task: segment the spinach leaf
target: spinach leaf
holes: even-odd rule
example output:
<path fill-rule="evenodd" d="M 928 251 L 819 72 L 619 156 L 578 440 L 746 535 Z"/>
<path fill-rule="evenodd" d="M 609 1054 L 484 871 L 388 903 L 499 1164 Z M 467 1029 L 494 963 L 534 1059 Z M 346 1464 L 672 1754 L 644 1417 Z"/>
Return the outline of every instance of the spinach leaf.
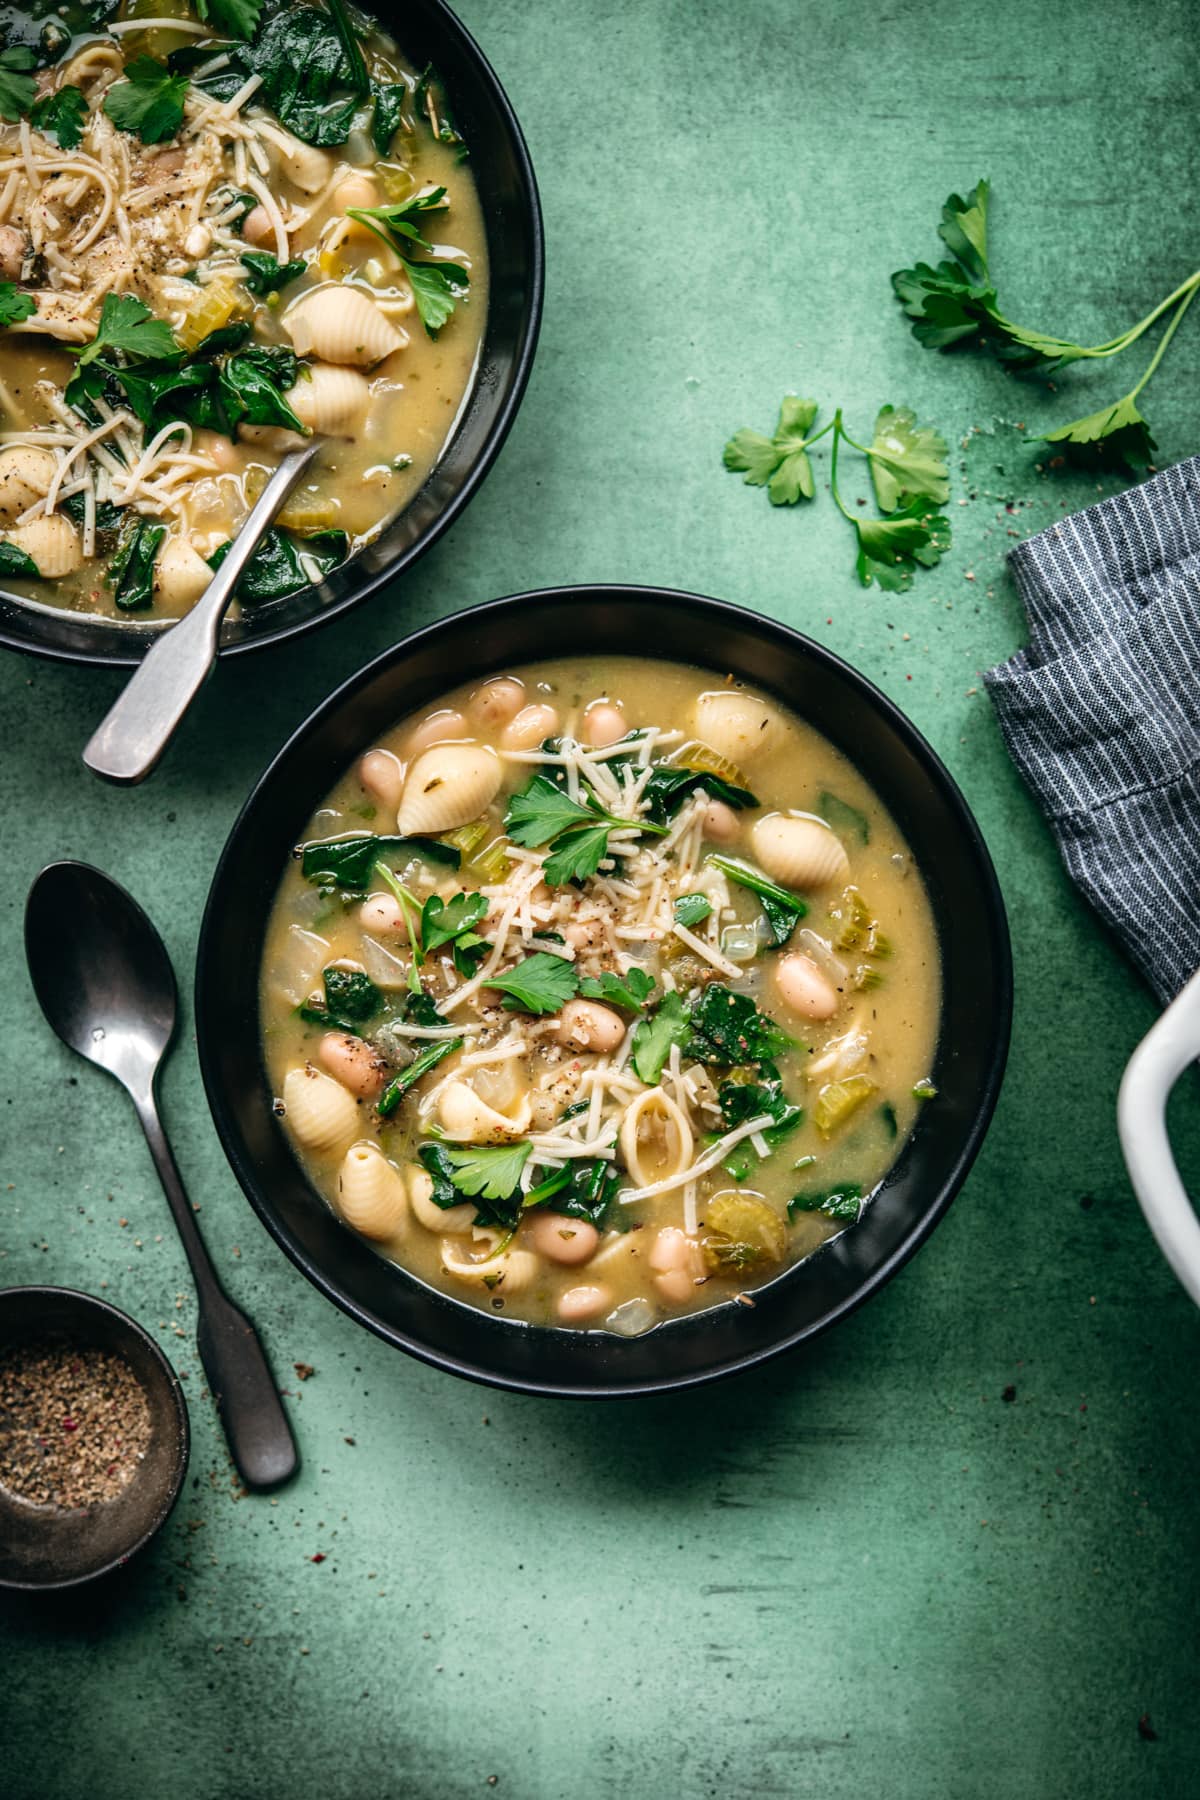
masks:
<path fill-rule="evenodd" d="M 748 790 L 735 786 L 710 772 L 665 765 L 661 765 L 654 770 L 643 791 L 649 817 L 656 823 L 665 824 L 679 811 L 686 799 L 698 789 L 736 810 L 757 807 L 760 801 Z"/>
<path fill-rule="evenodd" d="M 871 838 L 869 820 L 865 814 L 826 789 L 820 793 L 818 804 L 818 810 L 821 817 L 838 836 L 854 835 L 866 846 Z"/>
<path fill-rule="evenodd" d="M 417 1055 L 415 1059 L 388 1084 L 377 1103 L 377 1111 L 385 1118 L 394 1112 L 400 1101 L 416 1082 L 447 1057 L 462 1048 L 464 1040 L 460 1037 L 431 1043 Z"/>
<path fill-rule="evenodd" d="M 0 580 L 12 577 L 31 578 L 41 578 L 41 572 L 33 559 L 16 545 L 9 542 L 2 542 L 0 546 Z"/>
<path fill-rule="evenodd" d="M 294 353 L 282 347 L 256 346 L 228 357 L 218 375 L 219 395 L 227 415 L 234 426 L 244 423 L 255 425 L 280 426 L 306 436 L 311 435 L 286 401 L 284 391 L 295 383 L 298 367 Z"/>
<path fill-rule="evenodd" d="M 166 533 L 166 527 L 149 519 L 127 512 L 122 520 L 116 553 L 110 565 L 106 579 L 112 587 L 115 604 L 125 612 L 150 606 L 153 601 L 153 579 L 155 559 Z"/>
<path fill-rule="evenodd" d="M 124 510 L 107 501 L 98 501 L 95 510 L 95 524 L 98 549 L 104 554 L 109 554 L 115 546 L 124 516 Z M 81 528 L 85 518 L 85 496 L 78 492 L 61 502 L 61 509 Z"/>
<path fill-rule="evenodd" d="M 408 88 L 404 83 L 392 84 L 377 84 L 374 89 L 374 107 L 372 127 L 372 138 L 375 149 L 381 157 L 387 157 L 396 132 L 400 126 L 404 108 L 408 100 Z"/>
<path fill-rule="evenodd" d="M 242 51 L 242 57 L 262 79 L 262 95 L 286 127 L 305 142 L 320 146 L 340 145 L 347 140 L 359 102 L 356 96 L 335 102 L 335 89 L 354 86 L 354 77 L 338 27 L 329 14 L 304 5 L 278 10 L 261 30 L 255 42 Z"/>
<path fill-rule="evenodd" d="M 275 256 L 268 252 L 243 251 L 240 259 L 247 272 L 246 285 L 250 292 L 258 296 L 265 296 L 278 291 L 303 275 L 307 265 L 303 259 L 295 259 L 281 264 Z"/>
<path fill-rule="evenodd" d="M 524 1195 L 523 1210 L 547 1204 L 553 1212 L 588 1222 L 599 1228 L 622 1182 L 621 1173 L 614 1164 L 598 1159 L 592 1161 L 573 1161 Z"/>
<path fill-rule="evenodd" d="M 796 895 L 771 881 L 759 870 L 739 859 L 713 854 L 707 859 L 736 883 L 755 893 L 759 900 L 775 946 L 781 946 L 788 942 L 799 921 L 807 914 L 807 904 Z"/>
<path fill-rule="evenodd" d="M 676 923 L 686 928 L 702 922 L 712 914 L 712 904 L 706 896 L 697 891 L 677 896 L 673 904 L 673 914 Z"/>
<path fill-rule="evenodd" d="M 856 1222 L 861 1212 L 862 1200 L 862 1190 L 860 1185 L 855 1183 L 844 1183 L 828 1190 L 797 1194 L 788 1203 L 788 1219 L 794 1219 L 799 1212 L 820 1211 L 830 1218 L 842 1222 Z"/>
<path fill-rule="evenodd" d="M 369 835 L 307 844 L 302 848 L 301 867 L 304 878 L 320 885 L 332 883 L 349 892 L 364 892 L 374 864 L 381 857 L 402 852 L 457 869 L 461 859 L 458 849 L 430 838 Z"/>
<path fill-rule="evenodd" d="M 706 1063 L 735 1066 L 769 1060 L 793 1047 L 793 1041 L 768 1017 L 759 1011 L 749 996 L 732 992 L 718 983 L 709 984 L 690 1011 L 691 1035 L 686 1046 L 686 1053 Z"/>
<path fill-rule="evenodd" d="M 365 972 L 345 969 L 332 965 L 323 971 L 324 988 L 329 1009 L 344 1018 L 363 1024 L 382 1009 L 384 1003 L 381 991 Z"/>
<path fill-rule="evenodd" d="M 236 592 L 243 602 L 260 603 L 281 598 L 311 585 L 314 578 L 304 564 L 311 560 L 321 578 L 345 559 L 349 542 L 344 531 L 328 531 L 313 534 L 298 543 L 288 534 L 274 527 L 265 534 L 242 575 Z M 226 542 L 207 560 L 214 570 L 220 566 L 232 545 Z"/>

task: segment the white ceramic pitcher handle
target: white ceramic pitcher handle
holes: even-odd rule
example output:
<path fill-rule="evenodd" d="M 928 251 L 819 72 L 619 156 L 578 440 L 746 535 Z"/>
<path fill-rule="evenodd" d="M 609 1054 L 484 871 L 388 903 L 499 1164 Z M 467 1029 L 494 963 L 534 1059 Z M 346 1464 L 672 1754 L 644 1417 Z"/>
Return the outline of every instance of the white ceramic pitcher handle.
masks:
<path fill-rule="evenodd" d="M 1127 1066 L 1118 1097 L 1118 1129 L 1123 1154 L 1134 1190 L 1152 1231 L 1169 1264 L 1194 1302 L 1200 1306 L 1200 1224 L 1179 1175 L 1167 1134 L 1165 1113 L 1168 1097 L 1181 1074 L 1200 1057 L 1200 975 L 1195 974 L 1137 1048 Z"/>

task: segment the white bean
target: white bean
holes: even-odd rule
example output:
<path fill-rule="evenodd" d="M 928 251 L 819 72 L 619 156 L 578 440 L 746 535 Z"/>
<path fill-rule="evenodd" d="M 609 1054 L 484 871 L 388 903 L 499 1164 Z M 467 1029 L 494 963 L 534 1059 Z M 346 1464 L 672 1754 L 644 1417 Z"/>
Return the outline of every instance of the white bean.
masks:
<path fill-rule="evenodd" d="M 529 750 L 537 748 L 545 739 L 556 735 L 559 729 L 559 714 L 555 708 L 545 703 L 535 703 L 527 706 L 517 713 L 503 729 L 500 739 L 501 747 L 507 750 Z"/>
<path fill-rule="evenodd" d="M 258 205 L 247 213 L 243 222 L 242 233 L 243 238 L 252 244 L 259 245 L 274 239 L 274 229 L 269 215 L 264 207 Z"/>
<path fill-rule="evenodd" d="M 691 1274 L 694 1247 L 692 1242 L 680 1228 L 666 1227 L 659 1230 L 648 1258 L 649 1266 L 658 1273 L 681 1269 Z"/>
<path fill-rule="evenodd" d="M 372 935 L 383 936 L 407 932 L 406 922 L 403 911 L 398 900 L 388 894 L 372 894 L 359 906 L 358 917 L 361 928 Z"/>
<path fill-rule="evenodd" d="M 412 757 L 437 744 L 458 739 L 467 735 L 467 722 L 460 711 L 445 709 L 431 715 L 415 727 L 406 742 L 406 751 Z"/>
<path fill-rule="evenodd" d="M 559 1318 L 566 1324 L 579 1324 L 602 1314 L 610 1309 L 613 1297 L 608 1289 L 601 1285 L 581 1285 L 565 1291 L 559 1298 L 557 1308 Z"/>
<path fill-rule="evenodd" d="M 403 766 L 395 755 L 387 750 L 376 748 L 368 752 L 361 758 L 358 772 L 360 782 L 365 791 L 378 801 L 393 815 L 398 807 L 403 786 Z"/>
<path fill-rule="evenodd" d="M 595 1253 L 599 1240 L 599 1232 L 590 1222 L 539 1209 L 528 1228 L 529 1243 L 534 1250 L 552 1262 L 568 1266 L 584 1263 Z"/>
<path fill-rule="evenodd" d="M 523 705 L 525 691 L 522 682 L 511 677 L 499 677 L 488 681 L 472 696 L 469 709 L 472 717 L 482 727 L 502 727 L 515 717 Z"/>
<path fill-rule="evenodd" d="M 781 1000 L 793 1013 L 815 1020 L 828 1020 L 837 1010 L 839 994 L 811 958 L 799 952 L 792 952 L 782 957 L 776 965 L 775 982 Z"/>
<path fill-rule="evenodd" d="M 613 745 L 626 734 L 626 724 L 624 714 L 619 705 L 607 700 L 599 700 L 591 703 L 584 711 L 581 734 L 584 743 L 595 748 L 603 748 Z"/>
<path fill-rule="evenodd" d="M 713 800 L 707 805 L 703 818 L 703 835 L 714 842 L 727 843 L 735 841 L 739 835 L 741 827 L 737 813 L 724 802 Z"/>
<path fill-rule="evenodd" d="M 388 1065 L 371 1046 L 359 1038 L 346 1033 L 328 1032 L 322 1038 L 318 1053 L 320 1062 L 347 1089 L 361 1098 L 374 1098 L 381 1092 L 388 1079 Z"/>
<path fill-rule="evenodd" d="M 565 1004 L 560 1014 L 561 1028 L 561 1041 L 568 1042 L 584 1050 L 604 1054 L 614 1051 L 625 1037 L 625 1024 L 619 1014 L 603 1004 L 583 999 L 572 999 Z"/>
<path fill-rule="evenodd" d="M 695 1295 L 695 1278 L 684 1269 L 671 1269 L 655 1277 L 655 1286 L 662 1298 L 675 1305 L 682 1305 Z"/>

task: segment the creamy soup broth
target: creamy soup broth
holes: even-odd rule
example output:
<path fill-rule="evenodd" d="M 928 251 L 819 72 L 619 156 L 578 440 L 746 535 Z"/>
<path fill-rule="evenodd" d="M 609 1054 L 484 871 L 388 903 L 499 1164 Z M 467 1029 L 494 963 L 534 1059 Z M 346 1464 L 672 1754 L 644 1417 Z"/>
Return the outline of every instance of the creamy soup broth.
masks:
<path fill-rule="evenodd" d="M 334 789 L 305 830 L 307 844 L 373 832 L 433 832 L 464 850 L 458 871 L 386 842 L 379 855 L 412 898 L 407 907 L 376 872 L 321 877 L 322 850 L 310 850 L 285 873 L 268 929 L 261 998 L 265 1059 L 282 1123 L 307 1174 L 334 1210 L 411 1275 L 502 1318 L 637 1334 L 672 1316 L 740 1299 L 852 1223 L 897 1156 L 928 1097 L 939 1004 L 939 961 L 929 903 L 907 845 L 868 784 L 826 740 L 775 701 L 706 671 L 642 660 L 590 658 L 541 664 L 453 694 L 388 734 Z M 530 782 L 562 785 L 634 827 L 613 827 L 611 862 L 577 881 L 547 885 L 555 853 L 589 827 L 584 822 L 543 844 L 518 844 L 562 820 L 528 813 Z M 449 908 L 479 891 L 487 907 L 454 967 L 454 941 L 431 953 L 417 970 L 423 996 L 413 999 L 412 941 L 405 917 L 436 893 Z M 541 1012 L 504 1008 L 505 990 L 476 985 L 481 968 L 520 973 L 533 957 L 566 970 Z M 657 766 L 709 779 L 711 792 L 682 776 L 655 837 L 638 831 Z M 446 1169 L 476 1184 L 475 1146 L 508 1159 L 487 1164 L 518 1193 L 478 1202 L 446 1183 Z M 358 1018 L 336 1016 L 346 976 L 365 976 Z M 571 1171 L 594 1171 L 542 1200 L 536 1196 Z M 442 1058 L 410 1084 L 414 1052 Z M 744 1034 L 713 1043 L 735 1009 Z M 404 1095 L 379 1116 L 398 1077 Z"/>
<path fill-rule="evenodd" d="M 115 618 L 173 617 L 187 611 L 212 576 L 209 561 L 235 534 L 283 452 L 316 435 L 319 456 L 278 517 L 284 548 L 241 598 L 255 605 L 309 583 L 370 541 L 423 484 L 446 442 L 470 387 L 487 310 L 485 230 L 470 164 L 436 85 L 424 85 L 395 43 L 360 13 L 352 13 L 372 85 L 394 95 L 395 128 L 381 154 L 372 132 L 378 103 L 350 99 L 343 142 L 305 143 L 268 103 L 269 81 L 237 99 L 239 62 L 260 53 L 200 24 L 188 6 L 153 7 L 181 24 L 132 29 L 132 8 L 120 6 L 109 29 L 82 33 L 32 78 L 42 99 L 73 88 L 85 110 L 72 151 L 27 122 L 0 124 L 0 271 L 35 309 L 0 334 L 0 539 L 31 557 L 39 577 L 5 566 L 0 586 L 35 601 Z M 115 370 L 95 397 L 70 398 L 79 356 L 103 329 L 107 296 L 127 298 L 169 331 L 168 355 L 219 369 L 256 348 L 279 354 L 270 378 L 295 422 L 211 424 L 194 395 L 148 409 L 145 387 L 123 389 L 121 375 L 163 368 L 162 357 L 119 349 L 105 355 Z M 146 57 L 166 75 L 178 53 L 194 55 L 179 128 L 157 143 L 113 123 L 105 108 L 129 83 L 128 67 Z M 428 330 L 393 235 L 387 243 L 350 210 L 376 212 L 440 194 L 427 210 L 410 213 L 425 241 L 412 260 L 450 270 L 450 313 Z M 143 583 L 122 574 L 124 551 L 141 528 L 135 551 L 154 572 Z M 311 7 L 292 10 L 318 23 L 329 15 Z M 293 272 L 273 289 L 271 263 Z M 244 341 L 224 350 L 219 335 L 241 333 Z"/>

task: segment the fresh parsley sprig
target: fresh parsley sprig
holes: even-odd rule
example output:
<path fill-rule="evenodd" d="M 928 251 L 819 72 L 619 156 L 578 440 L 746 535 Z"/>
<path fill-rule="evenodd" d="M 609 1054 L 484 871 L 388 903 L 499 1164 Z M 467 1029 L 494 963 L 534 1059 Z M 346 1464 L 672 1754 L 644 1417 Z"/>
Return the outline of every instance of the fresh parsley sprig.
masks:
<path fill-rule="evenodd" d="M 374 863 L 374 874 L 385 883 L 400 904 L 412 953 L 408 984 L 414 993 L 420 991 L 419 970 L 436 949 L 450 944 L 456 968 L 461 975 L 470 976 L 487 947 L 486 941 L 473 929 L 487 915 L 488 901 L 483 894 L 459 892 L 447 902 L 439 895 L 431 895 L 422 903 L 383 861 Z"/>
<path fill-rule="evenodd" d="M 858 547 L 855 569 L 864 588 L 874 583 L 892 591 L 907 591 L 917 566 L 934 567 L 951 544 L 949 521 L 936 510 L 950 497 L 945 441 L 932 428 L 919 426 L 912 410 L 885 405 L 878 414 L 871 445 L 860 444 L 846 430 L 840 408 L 828 424 L 813 432 L 819 403 L 787 395 L 782 403 L 779 423 L 773 436 L 742 429 L 726 443 L 723 458 L 725 469 L 743 474 L 746 485 L 766 486 L 772 505 L 788 505 L 814 498 L 815 485 L 807 452 L 823 438 L 830 436 L 830 488 L 836 506 L 856 532 Z M 843 501 L 838 483 L 838 456 L 843 444 L 866 458 L 883 518 L 872 518 L 853 511 Z"/>
<path fill-rule="evenodd" d="M 943 207 L 938 233 L 954 259 L 934 266 L 921 262 L 892 274 L 892 286 L 912 324 L 913 334 L 922 345 L 940 350 L 969 345 L 983 347 L 1014 372 L 1049 375 L 1077 361 L 1104 361 L 1132 346 L 1166 314 L 1176 309 L 1152 360 L 1136 386 L 1111 405 L 1044 434 L 1041 440 L 1060 445 L 1077 460 L 1103 461 L 1124 466 L 1148 462 L 1156 446 L 1148 424 L 1137 405 L 1138 397 L 1153 375 L 1200 284 L 1200 270 L 1195 271 L 1143 318 L 1107 342 L 1088 346 L 1017 324 L 1002 313 L 988 252 L 989 183 L 981 179 L 965 198 L 952 193 Z"/>
<path fill-rule="evenodd" d="M 64 150 L 74 150 L 82 140 L 83 125 L 88 116 L 88 102 L 79 87 L 67 85 L 37 99 L 30 110 L 30 124 L 44 134 L 52 134 L 59 147 Z"/>
<path fill-rule="evenodd" d="M 140 55 L 126 66 L 123 80 L 113 84 L 106 93 L 102 110 L 119 129 L 139 135 L 144 144 L 155 144 L 169 140 L 177 134 L 183 122 L 185 98 L 190 85 L 187 76 L 172 74 L 166 66 L 147 55 Z"/>
<path fill-rule="evenodd" d="M 574 966 L 566 960 L 551 953 L 539 951 L 524 959 L 510 970 L 490 978 L 482 985 L 504 993 L 503 1005 L 508 1010 L 520 1010 L 535 1014 L 548 1014 L 559 1011 L 578 992 L 579 978 Z"/>
<path fill-rule="evenodd" d="M 411 285 L 417 310 L 428 335 L 434 338 L 452 315 L 460 298 L 466 295 L 470 284 L 470 272 L 464 265 L 448 260 L 416 260 L 411 252 L 419 250 L 436 257 L 435 247 L 422 236 L 423 217 L 447 211 L 449 204 L 444 187 L 437 187 L 396 205 L 367 209 L 348 208 L 347 215 L 363 224 L 399 256 Z"/>
<path fill-rule="evenodd" d="M 540 773 L 533 775 L 525 788 L 511 797 L 505 815 L 505 830 L 512 841 L 529 848 L 552 847 L 542 873 L 549 886 L 558 886 L 594 875 L 608 853 L 608 839 L 611 829 L 632 827 L 652 835 L 664 835 L 666 827 L 645 819 L 624 819 L 605 811 L 590 790 L 583 790 L 584 798 L 576 802 L 550 778 Z"/>
<path fill-rule="evenodd" d="M 32 316 L 37 310 L 35 302 L 30 294 L 21 291 L 14 282 L 0 282 L 0 327 L 12 325 Z"/>

